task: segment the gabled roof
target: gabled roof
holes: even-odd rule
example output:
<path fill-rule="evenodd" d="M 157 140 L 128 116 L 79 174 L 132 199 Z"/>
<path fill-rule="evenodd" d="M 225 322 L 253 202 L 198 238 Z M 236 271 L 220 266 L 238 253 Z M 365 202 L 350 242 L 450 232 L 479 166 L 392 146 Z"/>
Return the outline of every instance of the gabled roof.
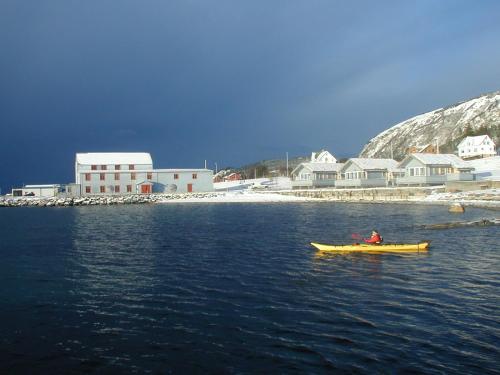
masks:
<path fill-rule="evenodd" d="M 485 144 L 485 141 L 490 141 L 494 145 L 495 145 L 491 138 L 487 135 L 481 135 L 479 136 L 469 136 L 465 138 L 459 143 L 458 147 L 464 146 L 468 144 L 469 142 L 471 147 L 478 146 Z"/>
<path fill-rule="evenodd" d="M 346 168 L 350 164 L 354 164 L 358 166 L 362 170 L 383 170 L 394 171 L 398 169 L 398 162 L 392 159 L 387 159 L 365 158 L 350 158 L 345 165 Z"/>
<path fill-rule="evenodd" d="M 412 158 L 419 160 L 422 164 L 427 165 L 441 165 L 445 166 L 447 165 L 452 166 L 456 168 L 469 168 L 469 166 L 459 157 L 453 154 L 442 154 L 420 153 L 415 153 L 408 156 L 400 163 L 400 167 L 404 167 Z"/>
<path fill-rule="evenodd" d="M 149 153 L 76 153 L 76 163 L 84 165 L 107 165 L 118 164 L 122 165 L 126 164 L 145 165 L 151 165 L 153 164 L 151 156 Z"/>
<path fill-rule="evenodd" d="M 340 170 L 344 165 L 343 163 L 326 163 L 310 162 L 306 162 L 298 165 L 292 172 L 293 175 L 294 173 L 302 168 L 307 169 L 312 173 L 317 172 L 339 172 Z"/>
<path fill-rule="evenodd" d="M 324 150 L 322 150 L 318 152 L 312 152 L 310 162 L 314 162 L 321 163 L 321 161 L 317 161 L 325 158 L 329 159 L 333 159 L 335 163 L 336 162 L 336 158 L 328 151 Z"/>

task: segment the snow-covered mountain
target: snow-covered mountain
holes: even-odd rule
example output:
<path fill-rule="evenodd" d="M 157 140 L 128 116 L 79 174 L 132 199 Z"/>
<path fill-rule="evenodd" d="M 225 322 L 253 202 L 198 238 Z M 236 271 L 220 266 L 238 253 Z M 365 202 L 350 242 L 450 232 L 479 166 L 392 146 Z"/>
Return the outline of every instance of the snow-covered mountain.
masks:
<path fill-rule="evenodd" d="M 369 141 L 360 153 L 360 157 L 391 158 L 391 150 L 395 160 L 402 160 L 410 146 L 423 146 L 427 144 L 438 144 L 441 152 L 456 152 L 456 146 L 467 134 L 471 135 L 486 131 L 499 147 L 500 133 L 500 91 L 488 94 L 444 108 L 437 109 L 427 113 L 419 115 L 397 124 L 381 133 Z"/>

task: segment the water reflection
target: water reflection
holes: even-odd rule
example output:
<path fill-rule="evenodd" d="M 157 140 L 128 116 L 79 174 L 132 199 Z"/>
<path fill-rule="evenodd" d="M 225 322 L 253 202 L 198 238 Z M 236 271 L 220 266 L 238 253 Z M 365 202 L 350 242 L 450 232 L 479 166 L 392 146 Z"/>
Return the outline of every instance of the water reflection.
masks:
<path fill-rule="evenodd" d="M 146 206 L 132 209 L 112 207 L 101 207 L 91 208 L 85 207 L 75 208 L 73 234 L 73 259 L 76 267 L 72 269 L 74 278 L 79 284 L 79 291 L 97 289 L 119 294 L 150 287 L 154 279 L 155 250 L 160 246 L 155 235 L 155 227 L 153 211 Z"/>

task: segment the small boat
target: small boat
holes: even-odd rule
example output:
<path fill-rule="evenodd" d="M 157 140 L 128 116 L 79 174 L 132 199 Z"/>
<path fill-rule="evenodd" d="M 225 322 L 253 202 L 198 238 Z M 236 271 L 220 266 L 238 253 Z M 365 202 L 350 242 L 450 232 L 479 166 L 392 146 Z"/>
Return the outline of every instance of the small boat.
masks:
<path fill-rule="evenodd" d="M 321 251 L 342 252 L 374 252 L 378 253 L 383 252 L 401 253 L 414 252 L 421 252 L 427 251 L 430 243 L 430 241 L 424 241 L 419 243 L 409 244 L 389 244 L 391 243 L 383 244 L 357 244 L 335 245 L 323 244 L 312 242 L 310 244 L 317 249 Z"/>

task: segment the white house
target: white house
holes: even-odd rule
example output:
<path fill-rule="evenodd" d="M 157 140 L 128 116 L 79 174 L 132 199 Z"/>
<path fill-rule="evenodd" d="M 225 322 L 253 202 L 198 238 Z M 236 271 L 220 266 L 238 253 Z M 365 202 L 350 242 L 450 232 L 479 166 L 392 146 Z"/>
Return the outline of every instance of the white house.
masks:
<path fill-rule="evenodd" d="M 337 159 L 329 152 L 325 150 L 322 150 L 318 152 L 312 152 L 310 162 L 313 163 L 336 163 Z"/>
<path fill-rule="evenodd" d="M 496 145 L 488 135 L 482 135 L 478 136 L 470 136 L 465 138 L 459 143 L 458 148 L 458 156 L 464 159 L 470 158 L 487 157 L 496 155 Z"/>
<path fill-rule="evenodd" d="M 196 192 L 213 191 L 213 184 L 212 179 L 213 171 L 206 169 L 154 169 L 150 153 L 77 153 L 75 163 L 75 185 L 70 185 L 68 189 L 72 195 L 119 194 L 145 194 L 171 192 Z"/>

